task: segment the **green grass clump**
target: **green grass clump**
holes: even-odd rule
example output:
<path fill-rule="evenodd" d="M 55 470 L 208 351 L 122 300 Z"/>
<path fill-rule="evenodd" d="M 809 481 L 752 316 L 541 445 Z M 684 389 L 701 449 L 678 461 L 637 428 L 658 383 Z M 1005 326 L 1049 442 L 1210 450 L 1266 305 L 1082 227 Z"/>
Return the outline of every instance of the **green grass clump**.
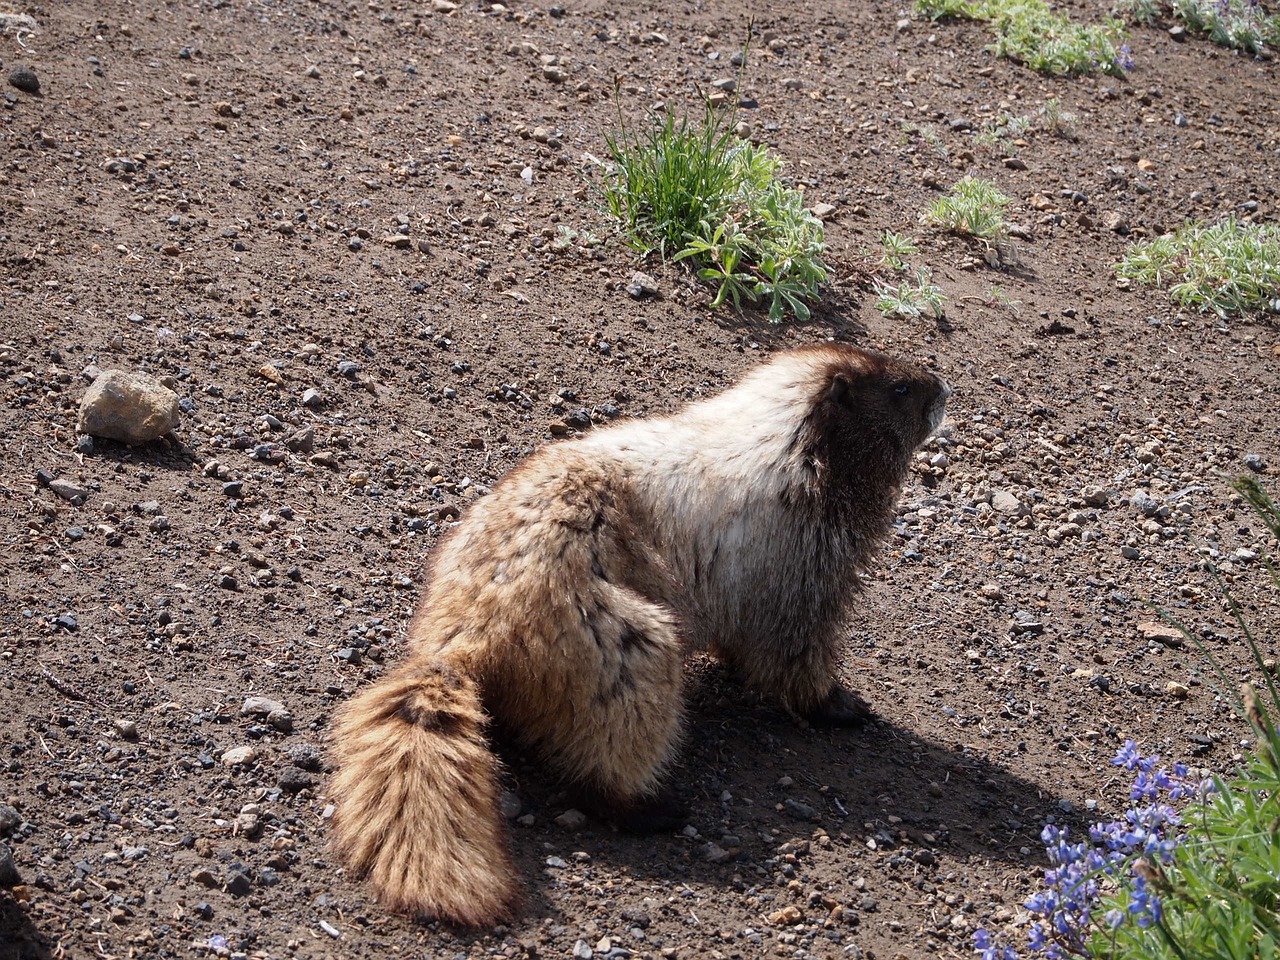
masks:
<path fill-rule="evenodd" d="M 996 31 L 996 38 L 990 49 L 998 55 L 1021 63 L 1038 72 L 1053 75 L 1087 75 L 1098 71 L 1118 75 L 1131 65 L 1128 49 L 1124 45 L 1125 36 L 1121 22 L 1110 18 L 1100 25 L 1079 24 L 1053 12 L 1044 0 L 915 0 L 914 9 L 917 14 L 936 20 L 951 18 L 989 22 Z"/>
<path fill-rule="evenodd" d="M 1166 16 L 1179 20 L 1192 30 L 1221 45 L 1259 55 L 1266 46 L 1280 50 L 1280 12 L 1269 12 L 1259 0 L 1174 0 L 1170 3 L 1163 0 L 1123 0 L 1117 5 L 1116 12 L 1142 23 L 1152 24 Z"/>
<path fill-rule="evenodd" d="M 939 287 L 932 283 L 931 273 L 926 269 L 919 269 L 914 280 L 904 280 L 895 285 L 874 281 L 873 290 L 877 297 L 875 306 L 887 317 L 892 316 L 917 318 L 929 313 L 937 319 L 943 318 L 943 304 L 946 300 Z"/>
<path fill-rule="evenodd" d="M 1280 313 L 1280 226 L 1244 223 L 1230 217 L 1224 221 L 1209 225 L 1190 221 L 1171 234 L 1132 244 L 1116 268 L 1117 274 L 1144 284 L 1167 288 L 1175 303 L 1224 317 L 1271 311 Z"/>
<path fill-rule="evenodd" d="M 1010 201 L 990 181 L 967 175 L 956 183 L 948 194 L 933 202 L 927 209 L 924 216 L 925 221 L 947 231 L 975 237 L 988 246 L 998 245 L 1004 238 L 1006 232 L 1003 211 Z"/>
<path fill-rule="evenodd" d="M 620 222 L 627 241 L 646 255 L 655 251 L 663 260 L 688 261 L 700 278 L 716 286 L 713 308 L 731 300 L 740 310 L 744 303 L 766 303 L 771 321 L 778 322 L 787 312 L 805 320 L 828 271 L 821 257 L 825 248 L 823 223 L 805 207 L 802 193 L 777 179 L 783 161 L 767 149 L 740 140 L 734 132 L 734 110 L 716 110 L 708 100 L 700 122 L 685 116 L 650 116 L 638 133 L 628 129 L 619 116 L 620 133 L 605 139 L 612 164 L 605 172 L 603 191 L 609 213 Z"/>

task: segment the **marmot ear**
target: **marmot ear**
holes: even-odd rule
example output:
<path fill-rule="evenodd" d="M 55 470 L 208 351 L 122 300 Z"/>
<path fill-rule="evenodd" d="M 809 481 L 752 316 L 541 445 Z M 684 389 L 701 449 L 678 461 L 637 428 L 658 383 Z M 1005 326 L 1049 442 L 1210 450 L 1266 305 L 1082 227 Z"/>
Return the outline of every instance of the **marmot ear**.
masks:
<path fill-rule="evenodd" d="M 852 391 L 852 383 L 848 375 L 842 372 L 837 372 L 832 377 L 828 389 L 828 399 L 835 403 L 846 406 L 850 403 Z"/>

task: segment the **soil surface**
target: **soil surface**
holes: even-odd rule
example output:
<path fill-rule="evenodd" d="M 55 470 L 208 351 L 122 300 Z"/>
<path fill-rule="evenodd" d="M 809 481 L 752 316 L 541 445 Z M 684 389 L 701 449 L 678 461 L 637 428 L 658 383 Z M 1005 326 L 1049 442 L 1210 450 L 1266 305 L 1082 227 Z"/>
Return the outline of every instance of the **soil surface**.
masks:
<path fill-rule="evenodd" d="M 1278 67 L 1154 27 L 1136 30 L 1129 76 L 1049 80 L 989 54 L 982 25 L 906 22 L 897 6 L 804 0 L 761 7 L 737 92 L 745 131 L 785 157 L 787 174 L 825 214 L 834 280 L 808 324 L 719 311 L 681 269 L 639 263 L 605 223 L 592 184 L 619 111 L 635 124 L 654 103 L 686 105 L 727 77 L 749 26 L 738 4 L 267 0 L 60 2 L 20 8 L 37 26 L 0 35 L 2 67 L 34 70 L 38 96 L 6 84 L 0 106 L 0 539 L 0 731 L 0 825 L 22 882 L 0 892 L 0 957 L 541 957 L 970 956 L 973 928 L 1014 923 L 1044 864 L 1040 828 L 1117 813 L 1127 796 L 1111 759 L 1124 739 L 1219 772 L 1240 756 L 1248 730 L 1205 678 L 1201 652 L 1154 625 L 1153 603 L 1179 616 L 1223 665 L 1229 687 L 1257 674 L 1203 559 L 1213 557 L 1274 656 L 1274 598 L 1257 556 L 1274 547 L 1225 482 L 1253 465 L 1275 493 L 1280 342 L 1275 324 L 1178 312 L 1162 292 L 1118 287 L 1111 268 L 1129 242 L 1201 216 L 1274 220 L 1280 174 Z M 571 801 L 531 758 L 506 750 L 507 785 L 522 805 L 511 840 L 528 888 L 525 913 L 510 926 L 471 935 L 385 913 L 328 853 L 324 749 L 333 709 L 397 659 L 433 544 L 486 488 L 534 447 L 614 419 L 666 412 L 720 389 L 772 351 L 835 337 L 925 361 L 955 387 L 945 434 L 923 451 L 850 636 L 842 676 L 880 712 L 862 731 L 809 730 L 702 659 L 693 661 L 688 745 L 674 783 L 692 813 L 683 832 L 637 839 L 565 813 Z M 181 425 L 170 437 L 137 449 L 76 436 L 76 411 L 95 368 L 150 372 L 182 397 Z M 971 243 L 920 225 L 923 207 L 967 171 L 993 179 L 1011 198 L 1012 248 L 999 270 Z M 883 230 L 912 235 L 948 299 L 945 321 L 881 317 L 868 290 Z M 1002 144 L 980 135 L 1002 115 L 1032 118 L 1051 97 L 1076 118 L 1071 136 L 1037 123 Z M 659 296 L 638 302 L 625 291 L 637 267 L 656 277 Z M 284 713 L 241 712 L 253 695 L 276 701 Z M 1102 6 L 1075 2 L 1067 11 L 1094 20 Z"/>

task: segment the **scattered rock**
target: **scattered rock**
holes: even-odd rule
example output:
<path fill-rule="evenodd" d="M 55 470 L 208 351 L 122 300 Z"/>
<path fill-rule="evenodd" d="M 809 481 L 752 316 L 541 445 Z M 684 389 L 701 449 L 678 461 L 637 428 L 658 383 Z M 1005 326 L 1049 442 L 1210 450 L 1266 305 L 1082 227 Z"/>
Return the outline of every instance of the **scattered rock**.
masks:
<path fill-rule="evenodd" d="M 1087 485 L 1081 489 L 1080 494 L 1082 499 L 1086 505 L 1097 508 L 1106 507 L 1110 499 L 1112 492 L 1104 488 L 1094 485 Z"/>
<path fill-rule="evenodd" d="M 1044 624 L 1031 611 L 1015 611 L 1010 630 L 1015 636 L 1024 634 L 1037 635 L 1044 632 Z"/>
<path fill-rule="evenodd" d="M 576 809 L 569 809 L 558 816 L 554 818 L 554 822 L 561 827 L 568 829 L 578 829 L 586 823 L 587 818 L 582 812 Z"/>
<path fill-rule="evenodd" d="M 1013 494 L 1007 491 L 1001 490 L 992 493 L 991 502 L 992 508 L 1001 513 L 1010 514 L 1015 514 L 1021 511 L 1022 505 L 1018 498 Z"/>
<path fill-rule="evenodd" d="M 75 505 L 81 505 L 88 499 L 89 491 L 62 478 L 55 478 L 48 482 L 47 487 L 58 496 L 71 502 Z"/>
<path fill-rule="evenodd" d="M 246 868 L 233 867 L 228 870 L 227 877 L 223 885 L 224 891 L 236 898 L 247 896 L 252 891 L 252 880 L 248 873 Z"/>
<path fill-rule="evenodd" d="M 100 374 L 86 392 L 80 407 L 77 428 L 80 433 L 120 441 L 130 445 L 141 445 L 163 436 L 178 426 L 179 418 L 178 396 L 147 374 L 133 374 L 118 370 L 107 370 Z"/>
<path fill-rule="evenodd" d="M 0 803 L 0 835 L 7 835 L 22 823 L 22 817 L 14 807 L 8 804 Z"/>
<path fill-rule="evenodd" d="M 504 791 L 500 794 L 499 801 L 500 810 L 505 820 L 515 820 L 520 816 L 523 808 L 523 804 L 519 796 L 515 793 L 511 791 Z"/>
<path fill-rule="evenodd" d="M 249 765 L 255 760 L 257 755 L 255 750 L 250 744 L 226 750 L 222 756 L 222 762 L 224 766 Z"/>
<path fill-rule="evenodd" d="M 27 66 L 16 66 L 8 73 L 8 81 L 14 87 L 28 94 L 36 95 L 40 94 L 40 82 L 34 71 Z"/>
<path fill-rule="evenodd" d="M 315 744 L 307 742 L 298 742 L 290 745 L 287 751 L 287 755 L 291 763 L 300 769 L 312 771 L 319 771 L 322 766 L 322 755 L 320 749 Z"/>
<path fill-rule="evenodd" d="M 1130 227 L 1127 221 L 1117 212 L 1114 211 L 1104 214 L 1101 221 L 1103 226 L 1107 229 L 1121 235 L 1127 235 L 1130 231 Z"/>
<path fill-rule="evenodd" d="M 280 788 L 287 793 L 295 793 L 314 786 L 314 777 L 307 771 L 291 765 L 282 769 L 277 776 L 277 783 Z"/>
<path fill-rule="evenodd" d="M 788 905 L 779 910 L 766 915 L 766 920 L 770 923 L 777 926 L 791 926 L 801 923 L 804 919 L 804 914 L 799 908 L 793 905 Z"/>
<path fill-rule="evenodd" d="M 1138 632 L 1143 639 L 1157 642 L 1163 645 L 1173 648 L 1181 647 L 1184 643 L 1185 639 L 1183 635 L 1177 628 L 1165 623 L 1154 621 L 1144 621 L 1137 625 Z"/>
<path fill-rule="evenodd" d="M 255 715 L 260 715 L 264 716 L 277 711 L 285 710 L 284 705 L 272 699 L 262 696 L 249 696 L 244 700 L 240 712 L 242 716 Z"/>
<path fill-rule="evenodd" d="M 10 848 L 6 843 L 0 841 L 0 887 L 8 888 L 18 886 L 22 882 Z"/>
<path fill-rule="evenodd" d="M 1138 510 L 1145 516 L 1152 517 L 1160 510 L 1160 504 L 1148 494 L 1144 491 L 1139 490 L 1134 493 L 1130 500 L 1130 504 Z"/>
<path fill-rule="evenodd" d="M 802 820 L 813 821 L 818 819 L 818 812 L 814 807 L 792 798 L 788 798 L 783 801 L 782 807 L 792 816 Z"/>
<path fill-rule="evenodd" d="M 640 272 L 635 272 L 625 291 L 636 300 L 658 297 L 659 293 L 658 283 L 654 278 L 647 274 Z"/>
<path fill-rule="evenodd" d="M 139 730 L 136 722 L 126 719 L 116 719 L 113 725 L 121 737 L 127 740 L 136 740 L 139 735 Z"/>

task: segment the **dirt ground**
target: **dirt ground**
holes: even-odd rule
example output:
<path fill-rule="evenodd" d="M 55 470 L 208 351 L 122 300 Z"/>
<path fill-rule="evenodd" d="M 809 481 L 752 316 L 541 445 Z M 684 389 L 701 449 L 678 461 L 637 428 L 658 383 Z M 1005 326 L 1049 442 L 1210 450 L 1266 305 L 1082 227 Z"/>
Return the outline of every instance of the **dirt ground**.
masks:
<path fill-rule="evenodd" d="M 1125 798 L 1109 760 L 1125 738 L 1218 772 L 1240 755 L 1247 730 L 1204 675 L 1202 653 L 1153 627 L 1153 603 L 1183 619 L 1236 683 L 1255 673 L 1203 559 L 1215 558 L 1273 656 L 1275 608 L 1258 557 L 1274 546 L 1226 485 L 1251 462 L 1275 494 L 1280 339 L 1274 320 L 1230 321 L 1175 310 L 1162 292 L 1118 287 L 1111 268 L 1129 240 L 1171 228 L 1188 216 L 1275 220 L 1280 170 L 1278 66 L 1146 27 L 1130 39 L 1137 68 L 1125 78 L 1045 79 L 989 54 L 982 26 L 907 23 L 898 6 L 806 0 L 760 7 L 739 88 L 740 117 L 826 215 L 834 281 L 810 323 L 772 326 L 761 316 L 708 311 L 706 290 L 616 243 L 592 193 L 606 133 L 657 103 L 684 104 L 734 73 L 747 21 L 736 3 L 511 3 L 307 0 L 63 1 L 11 8 L 37 25 L 0 36 L 2 68 L 35 70 L 39 96 L 5 85 L 0 107 L 0 541 L 0 802 L 0 830 L 22 882 L 0 892 L 0 958 L 65 957 L 968 957 L 974 927 L 1012 924 L 1043 865 L 1040 827 L 1114 813 Z M 807 730 L 703 661 L 694 661 L 688 749 L 673 781 L 692 814 L 683 832 L 640 839 L 562 817 L 570 801 L 531 758 L 506 750 L 507 784 L 523 805 L 511 831 L 529 902 L 511 926 L 471 935 L 386 914 L 327 852 L 324 750 L 332 710 L 397 657 L 433 542 L 500 475 L 535 446 L 613 418 L 661 413 L 718 390 L 773 350 L 835 337 L 925 361 L 955 387 L 946 434 L 924 451 L 849 639 L 843 677 L 873 702 L 880 718 L 859 732 Z M 144 448 L 77 443 L 75 413 L 93 368 L 149 371 L 183 398 L 177 433 Z M 924 205 L 967 171 L 992 179 L 1010 196 L 1016 256 L 999 272 L 972 245 L 919 224 Z M 945 322 L 882 318 L 865 283 L 886 228 L 911 235 L 948 298 Z M 1001 115 L 1032 116 L 1052 97 L 1075 119 L 1072 137 L 1035 125 L 1004 146 L 980 135 Z M 624 289 L 639 266 L 656 276 L 660 296 L 637 302 Z M 248 696 L 277 700 L 292 720 L 241 713 Z M 1072 15 L 1096 20 L 1103 6 L 1072 2 Z M 51 478 L 83 489 L 71 500 L 48 488 Z M 249 746 L 254 759 L 229 765 L 226 752 Z"/>

